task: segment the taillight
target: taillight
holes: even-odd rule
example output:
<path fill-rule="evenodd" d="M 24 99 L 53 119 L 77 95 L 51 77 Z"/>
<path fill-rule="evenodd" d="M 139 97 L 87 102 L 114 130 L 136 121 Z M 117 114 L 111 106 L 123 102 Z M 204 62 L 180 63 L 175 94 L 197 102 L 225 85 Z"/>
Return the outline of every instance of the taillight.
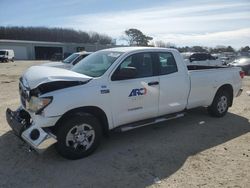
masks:
<path fill-rule="evenodd" d="M 245 72 L 244 71 L 240 71 L 239 73 L 242 80 L 244 78 L 245 74 Z"/>

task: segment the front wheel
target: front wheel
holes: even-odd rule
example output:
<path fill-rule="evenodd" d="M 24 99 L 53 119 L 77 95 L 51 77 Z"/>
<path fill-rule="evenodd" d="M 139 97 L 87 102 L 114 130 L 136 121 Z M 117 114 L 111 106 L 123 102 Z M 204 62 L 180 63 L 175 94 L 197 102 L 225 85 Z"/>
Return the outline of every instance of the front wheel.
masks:
<path fill-rule="evenodd" d="M 227 112 L 228 111 L 230 98 L 228 92 L 227 92 L 223 90 L 221 91 L 219 91 L 216 95 L 211 106 L 208 107 L 208 111 L 211 116 L 218 117 L 223 117 Z"/>
<path fill-rule="evenodd" d="M 98 146 L 100 142 L 101 135 L 101 127 L 98 120 L 92 115 L 90 114 L 77 114 L 79 115 L 74 115 L 69 117 L 65 122 L 65 123 L 58 127 L 57 134 L 57 139 L 58 141 L 56 145 L 56 148 L 59 154 L 68 159 L 74 160 L 86 157 L 94 152 L 94 151 Z"/>

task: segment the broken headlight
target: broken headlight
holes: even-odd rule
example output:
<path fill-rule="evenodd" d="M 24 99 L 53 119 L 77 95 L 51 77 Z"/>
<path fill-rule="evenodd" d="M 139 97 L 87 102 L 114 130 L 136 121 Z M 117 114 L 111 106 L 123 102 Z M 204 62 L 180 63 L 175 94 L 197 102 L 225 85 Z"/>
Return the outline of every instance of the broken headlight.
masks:
<path fill-rule="evenodd" d="M 53 98 L 54 97 L 40 97 L 42 98 L 38 97 L 32 96 L 28 102 L 27 105 L 28 110 L 37 114 L 41 113 L 43 110 L 45 108 L 52 102 Z"/>

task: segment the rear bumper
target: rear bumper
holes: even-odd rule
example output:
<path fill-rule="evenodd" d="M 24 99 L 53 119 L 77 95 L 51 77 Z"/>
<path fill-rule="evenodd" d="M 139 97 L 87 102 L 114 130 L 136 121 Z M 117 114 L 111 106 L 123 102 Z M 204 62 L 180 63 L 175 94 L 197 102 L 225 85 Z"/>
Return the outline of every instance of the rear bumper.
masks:
<path fill-rule="evenodd" d="M 52 145 L 57 142 L 56 137 L 51 133 L 40 127 L 39 127 L 32 123 L 30 123 L 30 119 L 27 117 L 29 116 L 27 112 L 26 112 L 20 108 L 18 110 L 14 111 L 13 111 L 9 109 L 6 110 L 6 119 L 8 123 L 12 129 L 15 134 L 16 135 L 23 140 L 30 146 L 35 150 L 40 153 L 44 152 L 46 149 Z"/>

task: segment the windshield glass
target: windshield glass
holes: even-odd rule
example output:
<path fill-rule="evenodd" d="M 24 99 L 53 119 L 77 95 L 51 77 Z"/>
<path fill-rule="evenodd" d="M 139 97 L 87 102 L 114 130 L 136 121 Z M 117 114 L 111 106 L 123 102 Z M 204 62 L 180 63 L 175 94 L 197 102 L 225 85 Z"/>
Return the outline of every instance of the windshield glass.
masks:
<path fill-rule="evenodd" d="M 5 55 L 6 51 L 0 51 L 0 55 Z"/>
<path fill-rule="evenodd" d="M 62 63 L 70 64 L 73 60 L 79 56 L 79 54 L 75 54 L 75 53 L 71 55 L 62 61 L 64 62 Z"/>
<path fill-rule="evenodd" d="M 109 51 L 98 51 L 88 56 L 82 60 L 76 65 L 71 69 L 72 71 L 86 75 L 92 77 L 98 77 L 104 74 L 107 70 L 122 53 L 121 52 Z"/>

